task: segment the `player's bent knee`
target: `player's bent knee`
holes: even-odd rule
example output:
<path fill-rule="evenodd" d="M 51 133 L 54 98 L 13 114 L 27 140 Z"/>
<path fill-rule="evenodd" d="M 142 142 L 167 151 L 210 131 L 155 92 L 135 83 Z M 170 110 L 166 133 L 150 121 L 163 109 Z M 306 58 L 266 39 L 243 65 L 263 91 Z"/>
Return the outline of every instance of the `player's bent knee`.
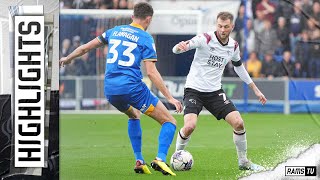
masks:
<path fill-rule="evenodd" d="M 243 130 L 244 128 L 244 122 L 242 118 L 241 117 L 240 113 L 238 111 L 234 111 L 230 113 L 225 117 L 227 118 L 225 118 L 228 123 L 235 129 L 233 130 Z"/>
<path fill-rule="evenodd" d="M 128 114 L 130 115 L 127 114 L 129 118 L 132 119 L 140 119 L 140 114 L 134 113 L 132 114 Z"/>
<path fill-rule="evenodd" d="M 184 126 L 184 131 L 187 136 L 189 135 L 195 130 L 196 126 L 195 124 L 188 124 Z"/>
<path fill-rule="evenodd" d="M 130 115 L 129 118 L 134 119 L 140 119 L 140 113 L 139 115 L 137 114 L 133 114 L 135 115 Z"/>
<path fill-rule="evenodd" d="M 130 119 L 140 119 L 140 115 L 141 117 L 140 112 L 140 111 L 136 109 L 131 109 L 131 110 L 124 112 Z"/>
<path fill-rule="evenodd" d="M 141 115 L 140 111 L 136 109 L 134 111 L 134 116 L 137 118 L 135 119 L 140 119 Z"/>
<path fill-rule="evenodd" d="M 242 119 L 241 118 L 237 118 L 234 124 L 234 127 L 232 127 L 236 130 L 243 130 L 244 128 L 244 123 Z"/>

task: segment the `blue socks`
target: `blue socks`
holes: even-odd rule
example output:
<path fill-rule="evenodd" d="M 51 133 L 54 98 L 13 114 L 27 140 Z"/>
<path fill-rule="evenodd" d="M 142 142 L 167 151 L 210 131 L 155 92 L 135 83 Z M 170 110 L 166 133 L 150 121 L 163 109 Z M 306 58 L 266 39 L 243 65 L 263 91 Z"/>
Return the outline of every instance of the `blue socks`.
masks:
<path fill-rule="evenodd" d="M 162 126 L 158 140 L 159 141 L 159 145 L 158 150 L 157 159 L 161 159 L 164 162 L 166 162 L 166 158 L 168 151 L 169 148 L 171 144 L 174 137 L 175 132 L 176 128 L 176 125 L 175 125 L 170 122 L 165 122 Z"/>
<path fill-rule="evenodd" d="M 141 150 L 142 144 L 142 132 L 140 124 L 140 120 L 136 119 L 129 119 L 128 124 L 128 133 L 131 143 L 134 154 L 136 161 L 139 160 L 143 161 L 144 163 L 144 158 L 143 158 Z"/>
<path fill-rule="evenodd" d="M 159 144 L 157 158 L 165 162 L 166 162 L 166 157 L 170 146 L 174 137 L 176 126 L 170 122 L 165 122 L 162 126 L 160 131 L 159 138 L 158 137 Z M 136 161 L 139 160 L 145 162 L 141 152 L 142 142 L 142 132 L 140 124 L 140 120 L 136 119 L 129 119 L 128 124 L 128 133 L 131 143 L 134 154 Z"/>

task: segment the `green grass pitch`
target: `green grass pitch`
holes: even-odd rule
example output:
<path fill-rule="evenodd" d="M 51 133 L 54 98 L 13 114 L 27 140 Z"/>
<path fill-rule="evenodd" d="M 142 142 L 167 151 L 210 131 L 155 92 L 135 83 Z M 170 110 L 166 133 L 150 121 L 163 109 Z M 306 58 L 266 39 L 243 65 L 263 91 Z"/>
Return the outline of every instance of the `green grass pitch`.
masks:
<path fill-rule="evenodd" d="M 90 180 L 121 179 L 199 179 L 236 179 L 244 175 L 244 172 L 238 170 L 235 146 L 232 139 L 232 129 L 224 120 L 218 121 L 212 116 L 208 115 L 200 115 L 197 127 L 186 150 L 188 150 L 193 156 L 195 163 L 193 167 L 190 171 L 182 172 L 176 172 L 177 177 L 165 177 L 160 172 L 156 172 L 151 169 L 153 175 L 147 175 L 135 174 L 133 170 L 135 162 L 129 139 L 127 133 L 127 119 L 125 115 L 95 114 L 70 115 L 62 114 L 60 118 L 60 179 L 65 180 L 75 180 L 86 179 Z M 252 161 L 267 167 L 273 167 L 293 155 L 298 150 L 320 142 L 320 128 L 316 122 L 320 120 L 320 115 L 296 114 L 289 115 L 275 114 L 242 114 L 247 131 L 248 149 L 248 156 Z M 157 142 L 160 126 L 157 122 L 144 115 L 140 118 L 143 131 L 143 145 L 142 149 L 145 160 L 149 163 L 154 159 L 157 153 Z M 183 126 L 183 115 L 174 115 L 178 122 L 177 131 Z M 169 150 L 167 161 L 169 161 L 175 147 L 175 137 Z"/>

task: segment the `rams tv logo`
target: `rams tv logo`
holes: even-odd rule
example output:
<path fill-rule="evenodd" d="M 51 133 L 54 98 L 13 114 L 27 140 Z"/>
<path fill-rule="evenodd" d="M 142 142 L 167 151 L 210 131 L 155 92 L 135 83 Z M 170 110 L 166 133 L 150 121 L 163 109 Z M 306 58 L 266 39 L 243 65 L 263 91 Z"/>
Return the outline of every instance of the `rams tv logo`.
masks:
<path fill-rule="evenodd" d="M 317 170 L 316 171 L 316 166 L 285 166 L 285 176 L 316 176 Z"/>
<path fill-rule="evenodd" d="M 15 140 L 15 167 L 44 167 L 44 122 L 45 114 L 44 85 L 45 81 L 44 72 L 44 16 L 32 16 L 15 16 L 15 57 L 14 61 L 15 65 L 15 98 L 14 102 L 15 108 L 14 122 Z"/>

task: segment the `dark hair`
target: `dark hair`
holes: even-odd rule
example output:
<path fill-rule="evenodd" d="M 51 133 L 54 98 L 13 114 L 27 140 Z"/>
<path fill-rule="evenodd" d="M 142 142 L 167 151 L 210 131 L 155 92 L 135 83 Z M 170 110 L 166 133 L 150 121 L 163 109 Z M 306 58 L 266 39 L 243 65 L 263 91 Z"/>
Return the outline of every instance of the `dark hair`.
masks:
<path fill-rule="evenodd" d="M 230 20 L 232 23 L 234 18 L 233 15 L 231 13 L 224 11 L 222 12 L 221 12 L 217 15 L 217 19 L 219 19 L 219 18 L 224 21 L 230 19 Z"/>
<path fill-rule="evenodd" d="M 154 11 L 153 10 L 152 6 L 150 4 L 143 2 L 139 3 L 138 3 L 134 6 L 133 10 L 134 8 L 134 10 L 133 14 L 135 18 L 144 19 L 149 16 L 153 16 Z"/>

